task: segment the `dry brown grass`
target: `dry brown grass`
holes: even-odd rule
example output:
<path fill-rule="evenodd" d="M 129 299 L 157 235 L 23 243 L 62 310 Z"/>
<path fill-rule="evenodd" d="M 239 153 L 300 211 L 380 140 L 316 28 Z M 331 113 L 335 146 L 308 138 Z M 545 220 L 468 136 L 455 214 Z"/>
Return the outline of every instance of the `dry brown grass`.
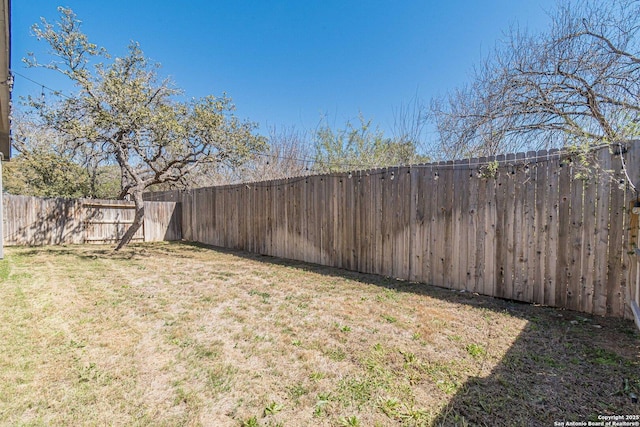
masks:
<path fill-rule="evenodd" d="M 598 318 L 498 300 L 384 278 L 277 259 L 177 243 L 138 245 L 117 254 L 102 246 L 8 248 L 0 267 L 0 422 L 5 425 L 203 425 L 216 426 L 399 425 L 553 425 L 553 421 L 591 419 L 600 414 L 640 413 L 640 407 L 630 399 L 631 392 L 640 395 L 639 342 L 631 321 Z"/>

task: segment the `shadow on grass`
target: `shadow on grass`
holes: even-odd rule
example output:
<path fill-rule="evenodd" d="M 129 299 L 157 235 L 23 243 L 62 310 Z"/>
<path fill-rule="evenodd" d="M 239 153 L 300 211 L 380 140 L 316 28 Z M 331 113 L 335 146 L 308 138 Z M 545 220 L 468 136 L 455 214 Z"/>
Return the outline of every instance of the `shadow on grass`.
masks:
<path fill-rule="evenodd" d="M 598 415 L 640 414 L 640 405 L 634 396 L 640 396 L 640 338 L 632 321 L 628 320 L 591 316 L 586 314 L 459 292 L 433 286 L 290 260 L 199 244 L 182 242 L 177 243 L 194 251 L 211 250 L 260 262 L 299 269 L 318 274 L 353 280 L 394 290 L 428 296 L 448 302 L 504 313 L 527 321 L 527 325 L 502 359 L 486 377 L 473 377 L 459 387 L 445 408 L 437 417 L 433 425 L 454 426 L 478 425 L 495 426 L 552 426 L 557 421 L 598 421 Z"/>
<path fill-rule="evenodd" d="M 502 313 L 525 320 L 527 324 L 505 355 L 486 377 L 473 377 L 458 387 L 443 410 L 437 415 L 433 425 L 454 426 L 478 425 L 495 426 L 552 426 L 557 421 L 598 421 L 598 415 L 640 414 L 640 406 L 632 396 L 640 396 L 640 338 L 632 321 L 628 320 L 597 317 L 574 312 L 509 301 L 368 274 L 194 243 L 176 242 L 164 242 L 151 248 L 144 244 L 135 244 L 119 252 L 100 246 L 23 248 L 17 251 L 16 256 L 27 256 L 45 253 L 52 255 L 68 255 L 90 260 L 102 258 L 125 259 L 144 259 L 160 252 L 176 257 L 188 259 L 191 251 L 200 253 L 209 250 L 267 264 L 298 269 L 306 272 L 356 281 L 398 291 L 427 296 L 451 303 Z M 489 341 L 485 347 L 490 354 L 491 346 Z"/>
<path fill-rule="evenodd" d="M 97 246 L 93 249 L 79 251 L 78 248 L 87 246 L 79 246 L 72 245 L 68 246 L 35 246 L 28 249 L 20 249 L 16 252 L 16 256 L 23 257 L 35 256 L 40 254 L 66 256 L 74 257 L 85 260 L 94 260 L 107 257 L 115 259 L 132 259 L 136 257 L 141 257 L 140 253 L 130 250 L 126 250 L 118 252 L 114 252 L 113 249 L 104 249 L 104 246 Z"/>

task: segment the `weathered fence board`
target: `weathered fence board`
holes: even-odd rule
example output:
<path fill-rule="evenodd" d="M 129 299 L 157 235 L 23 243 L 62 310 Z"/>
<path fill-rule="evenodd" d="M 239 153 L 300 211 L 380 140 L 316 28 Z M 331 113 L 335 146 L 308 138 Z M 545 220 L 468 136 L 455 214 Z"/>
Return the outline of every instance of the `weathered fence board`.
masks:
<path fill-rule="evenodd" d="M 496 285 L 498 278 L 498 273 L 495 268 L 497 224 L 496 191 L 497 186 L 495 176 L 487 176 L 483 178 L 481 174 L 478 179 L 486 185 L 486 196 L 484 208 L 485 212 L 484 237 L 485 248 L 484 257 L 484 270 L 483 277 L 484 281 L 483 294 L 488 295 L 496 295 Z M 494 156 L 487 158 L 487 164 L 493 164 L 496 160 Z M 483 255 L 479 254 L 479 260 Z"/>
<path fill-rule="evenodd" d="M 92 243 L 110 243 L 118 241 L 132 222 L 134 217 L 134 203 L 112 200 L 44 198 L 10 195 L 4 197 L 4 244 L 8 246 L 15 245 L 46 245 Z M 145 205 L 145 218 L 143 226 L 135 235 L 133 241 L 146 241 L 181 240 L 181 220 L 182 210 L 176 202 L 163 202 L 147 201 Z"/>
<path fill-rule="evenodd" d="M 585 179 L 584 184 L 584 220 L 582 226 L 583 245 L 581 259 L 581 299 L 579 311 L 591 311 L 593 304 L 595 267 L 596 249 L 596 233 L 595 235 L 597 212 L 597 187 L 594 181 Z"/>
<path fill-rule="evenodd" d="M 506 218 L 507 215 L 509 195 L 505 196 L 509 174 L 509 166 L 506 165 L 497 171 L 496 190 L 496 220 L 495 235 L 496 245 L 494 254 L 495 271 L 496 279 L 494 295 L 500 297 L 506 297 L 506 293 L 505 289 L 506 285 L 505 278 L 508 275 L 506 271 L 506 261 L 508 257 L 507 250 L 507 243 L 506 239 L 508 234 Z M 504 164 L 505 159 L 505 155 L 498 155 L 496 161 L 500 164 Z"/>
<path fill-rule="evenodd" d="M 557 274 L 559 235 L 559 201 L 560 193 L 559 184 L 560 160 L 558 152 L 550 152 L 549 160 L 548 187 L 546 190 L 545 199 L 548 206 L 547 210 L 548 218 L 548 250 L 545 295 L 545 304 L 553 306 L 561 306 L 556 299 L 556 288 L 559 281 Z"/>
<path fill-rule="evenodd" d="M 534 214 L 535 226 L 535 245 L 534 249 L 535 253 L 535 272 L 533 276 L 528 279 L 532 281 L 533 297 L 532 301 L 541 304 L 545 304 L 547 282 L 546 277 L 548 237 L 548 206 L 547 202 L 548 182 L 548 161 L 537 161 L 531 167 L 535 174 L 535 188 L 536 192 L 535 199 L 535 210 Z M 544 151 L 538 151 L 535 158 L 542 159 L 548 154 Z"/>
<path fill-rule="evenodd" d="M 174 241 L 182 239 L 181 224 L 182 226 L 182 209 L 178 206 L 176 202 L 159 202 L 145 201 L 144 236 L 144 242 L 163 241 Z"/>
<path fill-rule="evenodd" d="M 553 150 L 504 155 L 493 157 L 317 176 L 312 176 L 187 191 L 148 194 L 146 199 L 179 201 L 182 205 L 184 239 L 301 260 L 501 297 L 567 308 L 601 315 L 630 316 L 629 303 L 636 295 L 629 254 L 633 249 L 629 228 L 632 215 L 628 208 L 636 197 L 622 178 L 620 153 L 604 148 L 592 152 L 598 167 L 585 172 L 584 165 L 572 153 Z M 635 185 L 640 183 L 640 144 L 634 143 L 624 152 L 626 169 Z"/>
<path fill-rule="evenodd" d="M 622 165 L 618 156 L 613 156 L 611 164 L 611 169 L 613 172 L 613 180 L 611 186 L 611 201 L 610 206 L 617 206 L 621 205 L 623 209 L 610 209 L 609 214 L 610 229 L 609 232 L 609 247 L 607 287 L 607 315 L 612 315 L 623 310 L 621 298 L 622 298 L 621 288 L 622 284 L 626 280 L 623 276 L 623 262 L 624 244 L 624 235 L 627 227 L 624 223 L 624 212 L 626 208 L 625 204 L 624 191 L 619 188 L 619 183 L 622 184 L 621 177 L 619 173 Z"/>
<path fill-rule="evenodd" d="M 536 218 L 535 214 L 536 208 L 536 197 L 535 193 L 536 187 L 536 168 L 530 164 L 530 159 L 536 159 L 536 151 L 529 151 L 526 156 L 526 161 L 524 167 L 524 181 L 526 202 L 525 203 L 525 216 L 527 225 L 525 234 L 526 242 L 526 259 L 527 265 L 526 274 L 524 274 L 525 295 L 524 299 L 529 301 L 538 302 L 534 297 L 535 286 L 534 286 L 537 269 L 536 236 Z"/>

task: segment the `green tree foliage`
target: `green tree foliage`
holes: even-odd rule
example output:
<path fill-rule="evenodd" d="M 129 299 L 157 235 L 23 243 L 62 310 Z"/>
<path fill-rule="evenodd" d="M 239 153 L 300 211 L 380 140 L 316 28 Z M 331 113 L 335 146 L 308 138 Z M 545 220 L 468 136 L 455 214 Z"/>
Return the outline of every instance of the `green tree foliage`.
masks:
<path fill-rule="evenodd" d="M 192 175 L 187 184 L 190 188 L 271 180 L 310 174 L 313 160 L 312 155 L 312 146 L 306 133 L 299 131 L 292 127 L 275 127 L 270 128 L 266 136 L 266 148 L 260 152 L 254 152 L 239 165 L 230 166 L 225 164 L 203 165 L 197 174 Z"/>
<path fill-rule="evenodd" d="M 103 199 L 115 199 L 120 191 L 120 176 L 116 166 L 100 166 L 92 176 L 88 170 L 72 159 L 53 152 L 39 152 L 35 151 L 27 154 L 19 154 L 3 165 L 3 189 L 11 194 L 26 195 L 41 197 L 92 198 Z"/>
<path fill-rule="evenodd" d="M 81 24 L 71 9 L 59 8 L 60 18 L 56 24 L 50 24 L 44 19 L 32 28 L 34 35 L 49 45 L 51 60 L 42 64 L 31 54 L 24 60 L 30 67 L 43 67 L 57 72 L 69 78 L 75 85 L 77 92 L 71 96 L 59 98 L 57 102 L 47 102 L 32 97 L 28 103 L 48 127 L 65 136 L 68 148 L 75 153 L 82 152 L 84 157 L 105 164 L 117 164 L 120 169 L 120 198 L 132 198 L 136 205 L 135 220 L 118 245 L 118 250 L 128 243 L 142 223 L 144 216 L 143 192 L 151 186 L 183 180 L 201 164 L 225 162 L 238 165 L 251 151 L 263 149 L 264 140 L 254 134 L 255 124 L 240 121 L 234 114 L 234 105 L 226 95 L 219 97 L 210 96 L 185 102 L 176 99 L 181 93 L 169 79 L 160 79 L 158 75 L 159 65 L 148 61 L 137 43 L 131 43 L 125 56 L 112 59 L 104 49 L 90 42 L 81 29 Z"/>
<path fill-rule="evenodd" d="M 44 197 L 58 197 L 116 198 L 120 190 L 120 178 L 116 165 L 102 165 L 91 162 L 91 158 L 85 158 L 80 154 L 68 149 L 61 135 L 37 122 L 36 118 L 17 110 L 12 120 L 14 150 L 18 153 L 5 167 L 3 183 L 4 190 L 14 194 L 28 195 Z"/>
<path fill-rule="evenodd" d="M 371 120 L 367 120 L 360 114 L 358 126 L 347 121 L 345 129 L 335 130 L 325 123 L 319 127 L 316 133 L 314 167 L 319 172 L 328 173 L 342 171 L 419 163 L 426 161 L 428 159 L 417 154 L 416 145 L 414 141 L 407 139 L 396 140 L 385 137 L 383 132 L 378 127 L 372 127 Z"/>
<path fill-rule="evenodd" d="M 85 197 L 89 192 L 90 187 L 88 174 L 81 166 L 69 159 L 50 152 L 34 152 L 27 155 L 19 155 L 4 165 L 3 184 L 4 190 L 12 194 L 17 194 L 44 197 L 65 197 L 72 198 Z"/>

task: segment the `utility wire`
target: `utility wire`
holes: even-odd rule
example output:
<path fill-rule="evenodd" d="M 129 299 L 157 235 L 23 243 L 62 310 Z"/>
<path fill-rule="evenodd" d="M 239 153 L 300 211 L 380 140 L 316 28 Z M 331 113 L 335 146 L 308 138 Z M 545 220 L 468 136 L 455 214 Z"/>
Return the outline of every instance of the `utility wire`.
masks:
<path fill-rule="evenodd" d="M 558 158 L 572 153 L 568 150 L 562 149 L 541 152 L 537 151 L 535 156 L 529 156 L 508 158 L 504 155 L 498 156 L 486 156 L 475 158 L 425 163 L 419 164 L 404 164 L 384 166 L 376 166 L 372 167 L 364 164 L 342 163 L 332 163 L 332 165 L 340 167 L 348 167 L 352 170 L 346 170 L 340 173 L 348 173 L 360 170 L 364 171 L 368 170 L 387 169 L 403 167 L 416 168 L 432 168 L 439 169 L 473 167 L 479 167 L 493 164 L 506 165 L 512 165 L 525 164 L 540 160 L 549 160 L 553 158 Z M 311 163 L 315 162 L 314 160 L 283 156 L 251 150 L 252 153 L 260 156 L 280 159 L 297 161 L 305 163 Z M 610 146 L 607 143 L 589 148 L 590 152 Z M 485 158 L 486 160 L 480 162 L 479 158 Z M 500 159 L 496 157 L 505 157 Z"/>
<path fill-rule="evenodd" d="M 284 156 L 265 152 L 261 152 L 256 150 L 250 150 L 251 153 L 258 156 L 270 158 L 287 161 L 293 161 L 302 163 L 306 165 L 309 164 L 314 164 L 318 162 L 313 158 L 302 158 L 291 156 Z M 366 164 L 360 163 L 339 163 L 331 162 L 331 166 L 350 169 L 352 170 L 363 169 L 371 168 L 371 166 Z M 307 169 L 310 169 L 307 165 Z"/>
<path fill-rule="evenodd" d="M 280 160 L 301 162 L 306 165 L 316 163 L 316 160 L 311 158 L 299 158 L 291 156 L 284 156 L 262 152 L 255 150 L 250 150 L 251 154 Z M 44 84 L 13 70 L 10 70 L 10 74 L 18 76 L 35 84 L 40 87 L 49 91 L 56 95 L 64 97 L 68 99 L 73 99 L 59 90 L 57 90 L 49 87 Z M 365 169 L 372 167 L 369 165 L 357 163 L 338 163 L 332 162 L 331 165 L 335 167 L 353 169 Z M 307 166 L 307 170 L 311 169 Z"/>
<path fill-rule="evenodd" d="M 66 98 L 68 99 L 72 99 L 71 97 L 58 90 L 53 89 L 41 83 L 26 76 L 11 69 L 9 71 L 11 75 L 13 75 L 18 76 L 35 84 L 39 86 L 44 89 L 46 89 L 52 93 Z"/>
<path fill-rule="evenodd" d="M 433 162 L 421 164 L 401 165 L 393 165 L 382 167 L 374 167 L 365 164 L 349 163 L 331 163 L 332 166 L 347 170 L 346 171 L 321 174 L 330 177 L 346 177 L 351 178 L 354 172 L 364 172 L 366 176 L 384 174 L 390 169 L 402 167 L 407 167 L 411 169 L 428 168 L 439 170 L 441 169 L 478 168 L 495 164 L 502 165 L 514 165 L 526 164 L 540 160 L 549 160 L 553 158 L 558 158 L 571 153 L 565 149 L 560 149 L 542 152 L 537 151 L 535 156 L 516 157 L 498 156 L 485 156 L 463 160 Z M 310 167 L 305 165 L 317 163 L 314 159 L 302 158 L 291 156 L 284 156 L 262 152 L 255 150 L 248 150 L 254 155 L 281 160 L 303 162 L 307 171 L 311 171 Z M 58 90 L 53 89 L 29 77 L 10 69 L 10 75 L 16 75 L 56 94 L 71 100 L 72 98 Z M 623 172 L 633 190 L 638 193 L 627 173 L 625 162 L 621 152 Z M 298 177 L 280 178 L 276 180 L 287 180 L 289 184 L 303 179 L 307 179 L 309 175 L 303 175 Z M 594 151 L 611 145 L 606 143 L 588 148 L 590 152 Z M 275 180 L 263 181 L 271 183 Z M 479 158 L 487 159 L 481 162 Z M 250 184 L 256 187 L 256 182 Z M 496 157 L 504 157 L 499 159 Z"/>

